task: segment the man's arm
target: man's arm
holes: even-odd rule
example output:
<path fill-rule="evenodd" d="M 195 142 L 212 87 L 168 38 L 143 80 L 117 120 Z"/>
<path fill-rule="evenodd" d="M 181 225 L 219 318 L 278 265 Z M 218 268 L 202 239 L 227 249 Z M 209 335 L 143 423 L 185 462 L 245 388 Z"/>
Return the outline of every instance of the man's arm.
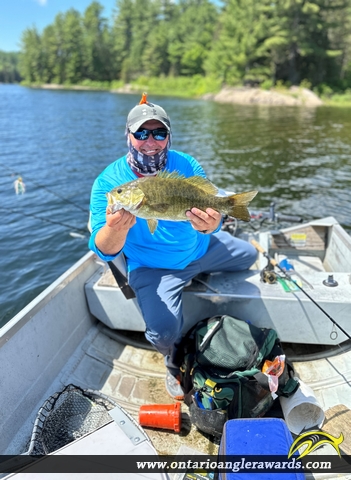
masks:
<path fill-rule="evenodd" d="M 123 209 L 116 212 L 114 214 L 110 213 L 109 208 L 106 208 L 106 224 L 97 232 L 95 239 L 95 245 L 104 255 L 115 255 L 121 251 L 125 243 L 129 229 L 133 227 L 136 222 L 136 217 Z"/>

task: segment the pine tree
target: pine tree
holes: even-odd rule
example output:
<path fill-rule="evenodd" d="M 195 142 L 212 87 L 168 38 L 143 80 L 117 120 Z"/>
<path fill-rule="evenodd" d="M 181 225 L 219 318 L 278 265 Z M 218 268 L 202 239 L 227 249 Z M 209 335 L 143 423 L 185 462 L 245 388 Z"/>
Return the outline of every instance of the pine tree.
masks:
<path fill-rule="evenodd" d="M 175 20 L 171 26 L 168 53 L 172 74 L 177 75 L 187 75 L 204 74 L 203 64 L 210 50 L 218 17 L 218 13 L 216 8 L 213 3 L 208 0 L 180 0 L 177 13 Z"/>
<path fill-rule="evenodd" d="M 85 63 L 84 77 L 88 79 L 95 80 L 108 81 L 112 79 L 113 75 L 113 66 L 110 57 L 110 41 L 107 20 L 102 17 L 103 6 L 98 1 L 93 1 L 88 7 L 85 12 L 83 18 L 84 52 L 84 65 Z"/>
<path fill-rule="evenodd" d="M 116 11 L 112 31 L 113 50 L 112 52 L 114 59 L 117 78 L 121 78 L 127 83 L 130 79 L 129 57 L 132 43 L 133 19 L 133 16 L 134 0 L 117 0 Z"/>
<path fill-rule="evenodd" d="M 334 76 L 337 63 L 336 57 L 340 56 L 342 52 L 340 43 L 331 41 L 332 30 L 334 29 L 333 20 L 338 13 L 344 11 L 345 5 L 344 0 L 316 0 L 312 1 L 298 0 L 280 0 L 276 2 L 274 35 L 265 42 L 270 47 L 272 58 L 275 64 L 275 77 L 295 85 L 306 79 L 313 85 L 328 81 Z"/>
<path fill-rule="evenodd" d="M 82 24 L 80 13 L 73 8 L 68 10 L 64 16 L 63 27 L 63 43 L 64 67 L 64 82 L 71 84 L 79 83 L 83 79 L 84 69 L 84 44 Z"/>
<path fill-rule="evenodd" d="M 168 75 L 171 66 L 168 54 L 169 46 L 171 41 L 170 34 L 177 18 L 177 13 L 178 9 L 176 4 L 171 0 L 155 0 L 157 11 L 157 22 L 147 38 L 147 45 L 145 45 L 143 57 L 143 70 L 145 75 L 154 77 L 162 75 Z"/>
<path fill-rule="evenodd" d="M 270 56 L 264 42 L 267 38 L 272 25 L 272 20 L 274 5 L 270 0 L 226 0 L 219 20 L 214 43 L 205 65 L 207 73 L 218 75 L 224 83 L 235 84 L 245 82 L 259 82 L 269 77 L 271 73 Z"/>
<path fill-rule="evenodd" d="M 41 39 L 36 27 L 24 29 L 21 39 L 21 53 L 19 59 L 19 69 L 21 74 L 25 81 L 32 83 L 38 83 L 42 82 L 43 74 L 43 60 Z"/>
<path fill-rule="evenodd" d="M 18 68 L 19 56 L 19 52 L 8 52 L 0 51 L 0 82 L 5 83 L 11 83 L 20 82 L 21 78 Z"/>

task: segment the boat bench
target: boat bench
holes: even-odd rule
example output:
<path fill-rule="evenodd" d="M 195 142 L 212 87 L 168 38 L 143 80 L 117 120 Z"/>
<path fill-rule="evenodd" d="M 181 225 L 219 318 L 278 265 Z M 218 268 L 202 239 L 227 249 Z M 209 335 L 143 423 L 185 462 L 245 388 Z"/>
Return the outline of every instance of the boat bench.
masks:
<path fill-rule="evenodd" d="M 296 227 L 291 231 L 307 235 L 307 243 L 298 248 L 286 245 L 280 250 L 278 245 L 282 232 L 259 235 L 258 240 L 262 247 L 279 260 L 279 255 L 286 252 L 290 261 L 313 288 L 303 283 L 304 294 L 301 290 L 286 292 L 280 283 L 268 284 L 261 281 L 261 270 L 267 266 L 267 259 L 260 254 L 258 262 L 253 269 L 241 272 L 220 272 L 196 277 L 183 293 L 183 307 L 184 317 L 183 334 L 200 320 L 216 315 L 231 315 L 250 322 L 256 326 L 274 328 L 283 342 L 332 345 L 340 343 L 348 339 L 311 300 L 308 295 L 346 330 L 348 330 L 351 317 L 351 261 L 350 250 L 345 233 L 331 216 L 321 221 L 311 222 L 308 226 Z M 135 298 L 127 300 L 118 286 L 109 268 L 105 265 L 85 284 L 86 295 L 91 313 L 107 326 L 114 329 L 145 332 L 145 324 Z M 323 284 L 331 273 L 338 284 L 335 288 Z M 283 240 L 291 237 L 290 229 L 286 229 Z M 332 228 L 333 234 L 328 233 Z"/>
<path fill-rule="evenodd" d="M 260 270 L 250 270 L 245 272 L 212 274 L 194 279 L 191 285 L 185 288 L 183 296 L 184 312 L 184 333 L 200 320 L 219 314 L 227 314 L 251 322 L 257 326 L 275 328 L 282 342 L 321 344 L 337 344 L 347 339 L 340 331 L 335 335 L 333 327 L 329 319 L 300 291 L 285 292 L 280 284 L 266 284 L 261 281 Z M 110 270 L 102 267 L 100 271 L 93 275 L 85 285 L 86 295 L 90 312 L 110 329 L 137 331 L 145 332 L 145 324 L 138 305 L 135 298 L 127 300 L 118 286 Z M 327 276 L 325 271 L 321 271 L 319 262 L 315 262 L 314 269 L 306 273 L 306 261 L 303 257 L 292 259 L 297 270 L 297 264 L 302 264 L 304 268 L 301 272 L 315 288 L 304 287 L 305 291 L 346 329 L 351 317 L 351 287 L 348 273 L 338 273 L 333 276 L 338 282 L 338 287 L 334 288 L 326 287 L 323 283 Z"/>

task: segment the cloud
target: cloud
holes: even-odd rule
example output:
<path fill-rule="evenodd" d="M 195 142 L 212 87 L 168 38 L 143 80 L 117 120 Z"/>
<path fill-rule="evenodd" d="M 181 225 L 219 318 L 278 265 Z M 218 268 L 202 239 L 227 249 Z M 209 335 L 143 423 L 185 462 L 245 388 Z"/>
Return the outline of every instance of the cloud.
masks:
<path fill-rule="evenodd" d="M 47 4 L 47 0 L 35 0 L 39 5 L 44 6 Z"/>

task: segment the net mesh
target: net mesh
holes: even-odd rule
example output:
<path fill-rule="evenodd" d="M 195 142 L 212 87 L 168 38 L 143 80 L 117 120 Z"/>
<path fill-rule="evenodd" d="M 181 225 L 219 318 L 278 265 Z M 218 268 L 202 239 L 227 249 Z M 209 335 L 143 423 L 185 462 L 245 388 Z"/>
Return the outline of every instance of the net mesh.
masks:
<path fill-rule="evenodd" d="M 29 448 L 26 453 L 32 455 L 38 455 L 51 453 L 73 441 L 95 430 L 112 421 L 108 412 L 118 404 L 108 397 L 96 391 L 87 389 L 84 390 L 77 386 L 70 384 L 61 391 L 56 393 L 47 399 L 39 411 L 34 426 Z"/>

